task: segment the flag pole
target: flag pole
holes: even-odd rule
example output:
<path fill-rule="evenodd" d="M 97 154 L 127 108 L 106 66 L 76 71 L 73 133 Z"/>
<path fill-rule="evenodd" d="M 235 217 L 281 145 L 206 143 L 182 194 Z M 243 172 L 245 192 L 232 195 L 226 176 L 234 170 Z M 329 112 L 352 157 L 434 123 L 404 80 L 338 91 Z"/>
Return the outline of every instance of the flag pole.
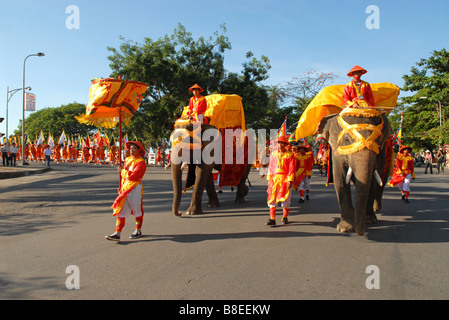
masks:
<path fill-rule="evenodd" d="M 122 123 L 121 119 L 122 115 L 121 108 L 122 108 L 120 105 L 119 110 L 119 167 L 122 167 Z M 121 176 L 121 172 L 119 172 L 119 186 L 121 191 L 121 181 L 122 183 Z"/>

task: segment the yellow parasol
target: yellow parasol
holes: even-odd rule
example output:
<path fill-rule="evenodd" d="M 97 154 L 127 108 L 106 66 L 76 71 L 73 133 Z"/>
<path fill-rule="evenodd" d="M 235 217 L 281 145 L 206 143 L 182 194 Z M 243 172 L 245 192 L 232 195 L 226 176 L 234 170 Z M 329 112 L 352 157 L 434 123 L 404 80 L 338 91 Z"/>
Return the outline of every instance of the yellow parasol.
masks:
<path fill-rule="evenodd" d="M 326 116 L 339 113 L 346 107 L 343 98 L 343 93 L 345 85 L 334 85 L 323 88 L 310 103 L 299 119 L 296 131 L 296 141 L 302 138 L 313 135 L 315 134 L 318 126 L 322 118 Z M 370 84 L 372 89 L 375 102 L 375 109 L 384 112 L 388 114 L 392 109 L 396 107 L 398 97 L 400 90 L 397 86 L 391 83 L 384 82 L 382 83 L 378 83 Z"/>
<path fill-rule="evenodd" d="M 74 117 L 81 123 L 91 125 L 100 126 L 106 128 L 112 128 L 119 124 L 119 141 L 120 167 L 122 164 L 121 152 L 122 140 L 122 123 L 128 125 L 130 120 L 139 107 L 142 101 L 142 96 L 147 89 L 148 85 L 141 82 L 110 78 L 100 78 L 92 81 L 89 93 L 89 103 L 87 104 L 85 113 Z"/>

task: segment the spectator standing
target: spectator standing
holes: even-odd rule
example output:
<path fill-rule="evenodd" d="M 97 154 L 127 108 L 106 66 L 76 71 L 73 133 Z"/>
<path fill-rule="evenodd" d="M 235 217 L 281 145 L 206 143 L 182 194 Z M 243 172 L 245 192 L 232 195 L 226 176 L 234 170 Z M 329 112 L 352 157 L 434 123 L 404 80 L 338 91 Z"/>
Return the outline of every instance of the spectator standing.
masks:
<path fill-rule="evenodd" d="M 430 174 L 433 174 L 432 163 L 432 155 L 430 151 L 431 150 L 426 150 L 425 161 L 425 174 L 427 174 L 427 170 L 429 166 L 430 168 Z"/>

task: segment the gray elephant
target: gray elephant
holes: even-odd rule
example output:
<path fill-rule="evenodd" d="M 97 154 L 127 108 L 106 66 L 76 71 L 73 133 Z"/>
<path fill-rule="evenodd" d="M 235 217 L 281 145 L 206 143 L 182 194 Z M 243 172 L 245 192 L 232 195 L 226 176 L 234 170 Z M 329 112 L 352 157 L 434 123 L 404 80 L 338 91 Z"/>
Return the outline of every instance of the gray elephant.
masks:
<path fill-rule="evenodd" d="M 208 161 L 204 161 L 204 156 L 199 160 L 195 161 L 195 134 L 191 134 L 195 131 L 192 121 L 183 125 L 175 125 L 175 129 L 171 136 L 172 144 L 172 151 L 170 160 L 173 188 L 173 203 L 172 207 L 173 213 L 177 216 L 181 216 L 182 212 L 179 209 L 183 191 L 188 188 L 193 187 L 193 190 L 190 205 L 186 212 L 187 215 L 202 214 L 202 196 L 205 188 L 209 199 L 207 203 L 208 207 L 219 207 L 220 205 L 215 189 L 212 172 L 214 168 L 219 171 L 223 171 L 223 165 Z M 235 203 L 243 203 L 248 192 L 248 188 L 245 183 L 250 171 L 251 165 L 240 165 L 238 172 L 239 175 Z M 179 161 L 182 157 L 181 153 L 187 151 L 189 155 L 183 159 L 188 161 L 188 171 L 185 188 L 182 185 L 182 166 L 184 161 Z M 218 137 L 219 130 L 214 126 L 204 123 L 201 127 L 201 138 L 207 131 L 209 136 L 213 136 Z M 201 148 L 201 152 L 205 150 L 215 139 L 205 141 L 196 141 L 197 148 Z M 210 156 L 214 159 L 214 148 L 207 150 L 211 152 Z M 180 146 L 176 143 L 187 143 L 184 141 L 189 141 L 187 146 Z M 196 158 L 198 158 L 198 153 L 196 153 Z M 177 157 L 178 161 L 174 161 Z M 185 138 L 190 137 L 190 140 Z"/>
<path fill-rule="evenodd" d="M 337 227 L 340 232 L 355 232 L 359 235 L 363 235 L 366 230 L 366 224 L 373 224 L 377 222 L 376 214 L 381 208 L 382 193 L 388 177 L 388 172 L 391 155 L 390 124 L 385 114 L 373 109 L 358 109 L 346 108 L 340 113 L 323 118 L 320 123 L 317 132 L 323 135 L 331 146 L 332 169 L 334 185 L 338 199 L 341 215 L 341 220 Z M 354 183 L 354 205 L 351 196 L 350 181 Z"/>

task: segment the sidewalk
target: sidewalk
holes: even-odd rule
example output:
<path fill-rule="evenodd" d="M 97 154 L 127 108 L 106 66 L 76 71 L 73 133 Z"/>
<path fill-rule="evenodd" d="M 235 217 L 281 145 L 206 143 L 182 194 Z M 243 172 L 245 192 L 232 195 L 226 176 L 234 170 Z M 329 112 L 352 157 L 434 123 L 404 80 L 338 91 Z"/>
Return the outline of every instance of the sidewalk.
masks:
<path fill-rule="evenodd" d="M 21 161 L 17 161 L 15 166 L 3 166 L 0 162 L 0 179 L 6 179 L 20 177 L 49 171 L 52 168 L 45 167 L 45 163 L 39 162 L 27 162 L 30 164 L 24 166 Z"/>

